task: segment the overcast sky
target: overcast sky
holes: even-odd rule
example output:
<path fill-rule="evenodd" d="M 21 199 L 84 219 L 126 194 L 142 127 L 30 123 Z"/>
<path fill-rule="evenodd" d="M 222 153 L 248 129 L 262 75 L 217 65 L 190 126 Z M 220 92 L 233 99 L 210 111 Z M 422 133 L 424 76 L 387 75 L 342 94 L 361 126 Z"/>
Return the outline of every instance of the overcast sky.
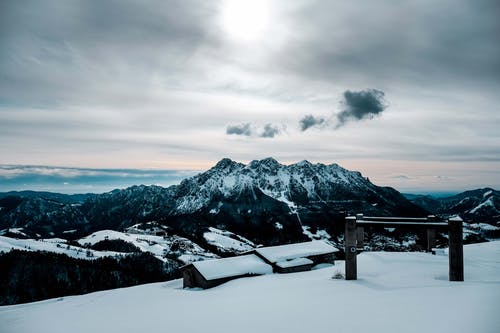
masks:
<path fill-rule="evenodd" d="M 37 1 L 1 0 L 0 5 L 0 165 L 41 165 L 83 168 L 204 170 L 225 156 L 243 162 L 272 156 L 284 164 L 306 159 L 312 162 L 337 163 L 351 170 L 359 170 L 377 184 L 393 186 L 402 191 L 461 190 L 487 186 L 500 188 L 500 3 L 494 0 L 350 1 L 279 0 L 273 1 L 122 1 L 83 0 Z"/>

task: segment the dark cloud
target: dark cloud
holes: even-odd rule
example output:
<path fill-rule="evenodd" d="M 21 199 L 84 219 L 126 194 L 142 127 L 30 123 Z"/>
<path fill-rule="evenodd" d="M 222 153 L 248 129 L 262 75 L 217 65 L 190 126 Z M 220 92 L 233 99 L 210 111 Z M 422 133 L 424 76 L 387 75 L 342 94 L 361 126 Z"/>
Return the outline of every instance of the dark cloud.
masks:
<path fill-rule="evenodd" d="M 281 132 L 278 126 L 277 126 L 269 123 L 265 125 L 262 132 L 259 136 L 265 138 L 272 138 L 279 134 Z"/>
<path fill-rule="evenodd" d="M 343 126 L 347 122 L 353 120 L 370 119 L 383 112 L 386 107 L 384 99 L 384 92 L 374 89 L 366 89 L 368 90 L 356 91 L 350 91 L 348 90 L 343 93 L 343 99 L 341 102 L 342 111 L 337 114 L 337 123 L 336 128 Z"/>
<path fill-rule="evenodd" d="M 316 117 L 312 115 L 305 115 L 299 122 L 300 129 L 301 131 L 305 131 L 311 127 L 321 125 L 325 123 L 325 119 L 322 117 Z"/>
<path fill-rule="evenodd" d="M 230 135 L 234 135 L 251 136 L 252 134 L 251 124 L 249 123 L 243 123 L 245 124 L 235 125 L 231 125 L 227 126 L 226 130 L 226 134 Z"/>

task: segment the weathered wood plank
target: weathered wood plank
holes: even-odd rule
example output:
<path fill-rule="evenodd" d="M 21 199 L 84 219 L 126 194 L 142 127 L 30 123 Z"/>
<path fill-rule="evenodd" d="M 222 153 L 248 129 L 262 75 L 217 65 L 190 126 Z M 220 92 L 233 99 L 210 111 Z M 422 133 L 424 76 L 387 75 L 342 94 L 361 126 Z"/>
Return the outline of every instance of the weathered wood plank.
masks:
<path fill-rule="evenodd" d="M 357 220 L 357 224 L 361 226 L 382 226 L 395 227 L 399 226 L 404 227 L 413 227 L 430 228 L 428 227 L 435 228 L 447 228 L 449 223 L 443 222 L 406 222 L 386 221 L 388 222 L 382 221 L 376 221 L 366 220 L 366 216 L 363 220 Z"/>
<path fill-rule="evenodd" d="M 449 281 L 464 281 L 463 251 L 463 245 L 462 234 L 463 232 L 462 227 L 463 221 L 459 218 L 449 219 Z"/>
<path fill-rule="evenodd" d="M 357 249 L 356 221 L 355 217 L 351 218 L 347 217 L 346 219 L 345 230 L 345 276 L 346 280 L 357 280 Z"/>

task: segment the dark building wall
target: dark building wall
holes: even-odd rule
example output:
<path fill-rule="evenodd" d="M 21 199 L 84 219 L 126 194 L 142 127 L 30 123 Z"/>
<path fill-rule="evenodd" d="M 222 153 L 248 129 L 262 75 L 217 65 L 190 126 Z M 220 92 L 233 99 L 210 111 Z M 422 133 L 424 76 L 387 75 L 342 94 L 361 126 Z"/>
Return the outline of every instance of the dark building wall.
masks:
<path fill-rule="evenodd" d="M 189 265 L 183 269 L 183 288 L 194 288 L 199 287 L 205 289 L 211 288 L 232 280 L 239 278 L 245 277 L 256 276 L 255 274 L 247 274 L 216 279 L 210 280 L 206 280 L 203 276 L 193 265 Z"/>
<path fill-rule="evenodd" d="M 305 257 L 313 261 L 314 265 L 320 264 L 323 263 L 329 263 L 333 264 L 335 263 L 336 255 L 335 253 L 327 253 L 329 254 L 325 254 L 312 256 Z"/>
<path fill-rule="evenodd" d="M 303 265 L 295 266 L 283 268 L 276 265 L 275 270 L 275 272 L 280 273 L 290 273 L 297 272 L 308 271 L 312 269 L 313 264 L 307 264 Z"/>
<path fill-rule="evenodd" d="M 183 270 L 183 287 L 186 288 L 191 288 L 200 287 L 205 288 L 202 286 L 206 285 L 206 280 L 201 274 L 194 266 L 190 265 Z"/>

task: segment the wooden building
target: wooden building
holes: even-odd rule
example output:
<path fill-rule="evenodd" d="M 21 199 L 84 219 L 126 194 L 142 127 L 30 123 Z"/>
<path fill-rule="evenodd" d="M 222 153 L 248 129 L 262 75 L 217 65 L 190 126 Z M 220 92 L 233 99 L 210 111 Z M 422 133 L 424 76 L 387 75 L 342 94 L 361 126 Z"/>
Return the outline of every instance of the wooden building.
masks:
<path fill-rule="evenodd" d="M 204 289 L 211 288 L 231 280 L 238 278 L 273 273 L 273 267 L 266 263 L 260 258 L 253 254 L 248 254 L 242 256 L 194 262 L 181 268 L 183 275 L 183 288 L 189 288 L 200 287 Z"/>
<path fill-rule="evenodd" d="M 273 271 L 279 273 L 286 273 L 310 270 L 315 265 L 322 263 L 329 263 L 334 264 L 338 250 L 338 249 L 322 241 L 318 240 L 314 241 L 268 247 L 263 247 L 255 249 L 249 252 L 258 256 L 267 263 L 273 267 Z"/>
<path fill-rule="evenodd" d="M 290 260 L 284 261 L 283 261 L 276 263 L 273 267 L 273 271 L 277 272 L 278 273 L 291 273 L 295 272 L 308 271 L 312 268 L 314 264 L 312 260 L 305 258 L 298 258 Z"/>
<path fill-rule="evenodd" d="M 313 241 L 308 242 L 268 247 L 261 247 L 248 252 L 244 255 L 228 258 L 200 261 L 181 267 L 183 275 L 183 288 L 190 288 L 200 287 L 204 289 L 211 288 L 231 280 L 238 278 L 273 273 L 290 273 L 310 270 L 315 265 L 321 263 L 334 263 L 338 249 L 322 241 Z"/>

